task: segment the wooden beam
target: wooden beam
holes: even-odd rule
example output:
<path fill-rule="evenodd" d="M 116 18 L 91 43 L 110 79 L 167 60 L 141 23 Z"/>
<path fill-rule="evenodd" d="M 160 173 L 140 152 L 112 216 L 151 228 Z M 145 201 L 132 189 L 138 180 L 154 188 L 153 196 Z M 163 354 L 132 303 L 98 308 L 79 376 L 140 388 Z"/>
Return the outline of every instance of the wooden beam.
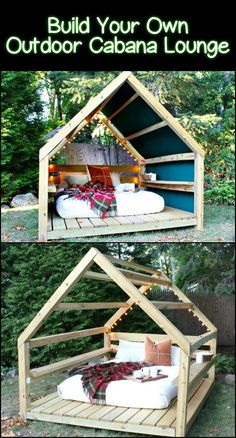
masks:
<path fill-rule="evenodd" d="M 122 173 L 124 172 L 129 173 L 127 172 L 134 173 L 138 173 L 139 171 L 139 166 L 137 165 L 130 165 L 122 166 L 116 165 L 118 166 L 106 166 L 109 167 L 110 172 L 117 172 Z M 58 171 L 69 172 L 82 172 L 87 173 L 87 169 L 86 165 L 58 165 L 57 168 Z M 100 165 L 92 165 L 95 167 L 99 168 L 102 166 Z"/>
<path fill-rule="evenodd" d="M 30 376 L 33 378 L 39 378 L 43 377 L 47 375 L 51 375 L 62 371 L 67 370 L 75 366 L 84 364 L 88 362 L 89 361 L 102 356 L 112 350 L 108 348 L 101 348 L 90 352 L 78 355 L 71 358 L 59 361 L 55 363 L 54 363 L 30 370 Z"/>
<path fill-rule="evenodd" d="M 136 93 L 132 96 L 122 105 L 114 112 L 108 117 L 107 116 L 106 121 L 108 121 L 112 119 L 117 115 L 125 108 L 131 103 L 138 97 L 139 97 L 138 93 Z"/>
<path fill-rule="evenodd" d="M 63 342 L 68 340 L 77 339 L 89 336 L 91 336 L 107 332 L 107 328 L 103 326 L 103 327 L 88 329 L 81 330 L 67 333 L 63 333 L 49 336 L 47 336 L 36 338 L 31 339 L 29 342 L 31 348 L 38 347 L 54 343 Z"/>
<path fill-rule="evenodd" d="M 129 267 L 135 269 L 152 274 L 156 275 L 160 275 L 162 274 L 160 271 L 156 270 L 155 269 L 148 266 L 144 266 L 132 261 L 120 259 L 109 255 L 106 255 L 107 258 L 114 264 L 114 263 L 122 266 Z"/>
<path fill-rule="evenodd" d="M 140 179 L 140 185 L 142 186 L 155 188 L 157 189 L 178 191 L 190 192 L 194 192 L 194 186 L 193 182 L 186 182 L 164 181 L 159 180 L 157 181 L 141 181 Z"/>
<path fill-rule="evenodd" d="M 94 261 L 123 289 L 144 311 L 147 314 L 168 334 L 174 338 L 175 338 L 176 342 L 186 353 L 186 354 L 190 354 L 190 344 L 181 332 L 153 305 L 145 296 L 141 294 L 135 286 L 116 268 L 112 264 L 105 256 L 98 251 L 97 255 L 94 257 Z"/>
<path fill-rule="evenodd" d="M 198 230 L 202 230 L 203 228 L 203 224 L 204 202 L 204 158 L 196 154 L 195 160 L 194 171 L 195 176 L 194 197 L 194 212 L 196 213 L 197 217 L 197 222 L 196 229 Z"/>
<path fill-rule="evenodd" d="M 190 309 L 194 306 L 190 303 L 170 302 L 167 301 L 150 301 L 159 309 Z"/>
<path fill-rule="evenodd" d="M 139 342 L 144 342 L 147 336 L 154 341 L 159 341 L 171 338 L 168 334 L 138 333 L 126 332 L 111 332 L 110 336 L 112 341 L 116 341 L 121 339 L 123 340 L 127 340 Z M 186 339 L 187 338 L 189 342 L 194 342 L 198 337 L 196 336 L 186 335 Z M 176 343 L 175 342 L 174 338 L 171 337 L 172 343 Z"/>
<path fill-rule="evenodd" d="M 174 154 L 163 156 L 153 158 L 145 159 L 143 164 L 150 164 L 168 162 L 183 161 L 194 160 L 194 153 L 190 152 L 192 153 L 186 153 Z"/>
<path fill-rule="evenodd" d="M 123 308 L 127 308 L 129 307 L 127 303 L 125 302 L 108 302 L 104 303 L 104 302 L 84 303 L 80 302 L 82 303 L 60 303 L 53 309 L 56 310 L 63 310 L 61 311 L 70 310 L 85 310 L 104 309 Z"/>
<path fill-rule="evenodd" d="M 209 340 L 210 348 L 210 353 L 214 355 L 212 356 L 215 356 L 217 352 L 217 338 L 212 338 L 214 339 Z M 208 377 L 213 380 L 215 379 L 215 362 L 212 367 L 209 370 Z"/>
<path fill-rule="evenodd" d="M 218 332 L 214 331 L 209 333 L 210 332 L 204 333 L 205 334 L 199 336 L 197 341 L 196 341 L 192 344 L 191 345 L 191 353 L 198 349 L 200 347 L 204 344 L 211 339 L 213 339 L 217 337 L 217 333 Z"/>
<path fill-rule="evenodd" d="M 39 222 L 39 227 L 38 240 L 41 241 L 47 241 L 47 234 L 48 212 L 48 161 L 48 157 L 45 157 L 44 159 L 40 161 L 39 166 L 39 214 L 38 218 Z"/>
<path fill-rule="evenodd" d="M 134 284 L 138 285 L 149 284 L 159 284 L 164 286 L 168 286 L 171 285 L 171 282 L 161 278 L 154 278 L 143 274 L 135 273 L 131 273 L 125 270 L 120 270 L 117 268 L 126 277 Z M 96 280 L 106 281 L 110 282 L 114 282 L 114 280 L 107 275 L 103 273 L 101 273 L 90 271 L 88 271 L 83 274 L 83 278 L 88 278 Z"/>
<path fill-rule="evenodd" d="M 19 337 L 18 339 L 19 345 L 27 341 L 36 333 L 43 323 L 53 311 L 55 306 L 65 297 L 76 283 L 83 275 L 86 270 L 93 264 L 94 258 L 97 253 L 96 249 L 92 247 L 84 257 L 80 261 L 70 274 L 66 278 L 63 282 L 57 289 L 42 308 L 33 319 L 27 327 Z"/>
<path fill-rule="evenodd" d="M 56 146 L 74 129 L 95 110 L 97 111 L 101 105 L 110 95 L 112 93 L 120 87 L 127 79 L 130 76 L 131 72 L 123 72 L 117 77 L 109 84 L 92 100 L 87 103 L 85 107 L 74 116 L 65 126 L 60 129 L 61 130 L 43 146 L 40 151 L 40 158 L 42 159 L 48 155 L 54 148 Z"/>
<path fill-rule="evenodd" d="M 178 395 L 177 399 L 176 420 L 176 437 L 185 437 L 186 429 L 187 417 L 188 395 L 189 370 L 190 368 L 190 356 L 186 355 L 184 351 L 180 351 L 180 356 L 179 377 L 178 384 Z"/>
<path fill-rule="evenodd" d="M 19 382 L 19 399 L 20 417 L 26 420 L 26 413 L 30 406 L 30 392 L 29 387 L 30 383 L 29 374 L 30 365 L 29 350 L 29 343 L 28 342 L 18 345 L 18 360 Z"/>
<path fill-rule="evenodd" d="M 167 126 L 167 122 L 166 121 L 162 121 L 154 124 L 144 129 L 138 131 L 130 135 L 125 137 L 125 140 L 130 140 L 138 137 L 144 135 L 153 131 L 161 128 Z"/>
<path fill-rule="evenodd" d="M 180 124 L 164 107 L 153 95 L 149 90 L 147 90 L 144 86 L 134 75 L 130 75 L 127 79 L 127 82 L 143 99 L 162 119 L 166 120 L 168 125 L 189 147 L 192 151 L 198 153 L 204 157 L 205 153 L 203 149 L 184 128 Z"/>

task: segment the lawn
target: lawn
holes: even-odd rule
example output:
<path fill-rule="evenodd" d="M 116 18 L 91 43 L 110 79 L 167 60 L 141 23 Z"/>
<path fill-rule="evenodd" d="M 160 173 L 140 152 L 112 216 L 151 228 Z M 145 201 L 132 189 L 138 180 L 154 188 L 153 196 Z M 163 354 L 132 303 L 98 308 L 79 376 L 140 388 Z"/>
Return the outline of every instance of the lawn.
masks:
<path fill-rule="evenodd" d="M 122 432 L 105 431 L 97 429 L 92 429 L 80 427 L 34 421 L 22 422 L 18 416 L 18 377 L 6 378 L 2 381 L 2 436 L 22 436 L 27 437 L 29 436 L 40 437 L 46 436 L 53 437 L 125 437 Z M 235 388 L 232 386 L 228 386 L 217 380 L 210 395 L 200 413 L 188 433 L 187 437 L 235 437 Z M 33 400 L 49 393 L 55 391 L 57 383 L 61 382 L 66 376 L 62 375 L 53 376 L 35 383 L 32 386 L 31 396 Z M 127 437 L 142 436 L 126 433 Z"/>
<path fill-rule="evenodd" d="M 210 205 L 205 205 L 205 212 L 204 231 L 198 231 L 193 227 L 156 231 L 152 231 L 144 233 L 130 233 L 120 235 L 88 237 L 86 239 L 87 242 L 93 242 L 97 241 L 104 242 L 110 242 L 114 241 L 125 242 L 181 242 L 202 241 L 206 242 L 213 241 L 226 241 L 224 242 L 234 241 L 234 218 L 235 210 L 233 206 L 226 206 L 222 205 L 218 206 Z M 37 241 L 38 215 L 37 205 L 28 209 L 13 209 L 5 210 L 2 214 L 2 227 L 1 231 L 2 241 L 9 242 Z M 65 240 L 71 242 L 82 241 L 85 238 L 75 238 Z"/>

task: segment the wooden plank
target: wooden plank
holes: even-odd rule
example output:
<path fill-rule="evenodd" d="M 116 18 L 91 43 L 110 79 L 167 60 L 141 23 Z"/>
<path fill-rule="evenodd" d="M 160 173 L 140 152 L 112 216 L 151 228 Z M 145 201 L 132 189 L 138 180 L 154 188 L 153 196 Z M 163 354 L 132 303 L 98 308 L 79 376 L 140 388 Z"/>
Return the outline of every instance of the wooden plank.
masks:
<path fill-rule="evenodd" d="M 215 330 L 214 332 L 210 332 L 204 333 L 205 334 L 199 336 L 197 341 L 192 344 L 191 345 L 191 353 L 198 349 L 200 347 L 209 340 L 217 337 L 217 333 Z"/>
<path fill-rule="evenodd" d="M 166 121 L 162 121 L 154 124 L 144 129 L 138 131 L 130 135 L 125 137 L 126 140 L 130 140 L 138 137 L 144 135 L 153 131 L 161 128 L 167 126 L 167 122 Z"/>
<path fill-rule="evenodd" d="M 38 240 L 41 241 L 47 241 L 47 236 L 48 214 L 48 157 L 45 157 L 44 159 L 40 161 L 39 166 L 39 219 L 38 217 L 39 223 L 39 229 Z"/>
<path fill-rule="evenodd" d="M 108 165 L 110 172 L 122 173 L 126 172 L 127 173 L 138 173 L 139 171 L 139 166 L 137 165 Z M 79 172 L 87 174 L 87 166 L 83 164 L 79 165 L 75 164 L 71 165 L 58 165 L 57 168 L 58 171 L 74 173 L 72 172 Z M 102 165 L 95 164 L 91 164 L 95 167 L 100 168 L 101 166 Z"/>
<path fill-rule="evenodd" d="M 109 226 L 111 225 L 115 226 L 119 226 L 120 224 L 115 218 L 111 217 L 108 217 L 103 219 L 105 223 Z"/>
<path fill-rule="evenodd" d="M 84 229 L 84 228 L 88 229 L 86 228 L 92 228 L 94 227 L 92 223 L 91 223 L 89 219 L 85 218 L 77 218 L 77 222 L 78 222 L 80 228 Z"/>
<path fill-rule="evenodd" d="M 215 356 L 206 362 L 200 363 L 193 362 L 190 366 L 189 379 L 189 388 L 191 389 L 208 371 L 213 365 L 214 364 L 216 360 L 216 356 Z M 171 383 L 177 385 L 178 385 L 179 379 L 177 376 Z"/>
<path fill-rule="evenodd" d="M 59 409 L 69 405 L 71 402 L 71 400 L 64 400 L 60 399 L 59 401 L 55 403 L 50 406 L 45 407 L 39 412 L 43 413 L 52 414 L 55 412 L 61 410 Z"/>
<path fill-rule="evenodd" d="M 125 423 L 132 417 L 139 412 L 140 412 L 140 408 L 127 408 L 124 412 L 115 419 L 116 422 Z"/>
<path fill-rule="evenodd" d="M 138 93 L 136 93 L 132 96 L 122 105 L 114 112 L 108 117 L 107 117 L 106 121 L 108 121 L 115 117 L 117 115 L 125 108 L 131 103 L 139 96 Z"/>
<path fill-rule="evenodd" d="M 171 129 L 186 143 L 193 152 L 198 152 L 203 158 L 205 154 L 203 149 L 184 128 L 180 124 L 164 107 L 144 86 L 134 75 L 130 75 L 127 79 L 127 82 L 143 99 L 162 119 L 166 120 Z"/>
<path fill-rule="evenodd" d="M 65 219 L 64 222 L 65 220 L 66 229 L 79 229 L 80 227 L 77 221 L 75 220 L 77 219 Z"/>
<path fill-rule="evenodd" d="M 190 309 L 194 306 L 190 303 L 170 302 L 167 301 L 150 301 L 159 309 Z"/>
<path fill-rule="evenodd" d="M 137 263 L 131 260 L 125 260 L 108 255 L 105 256 L 108 258 L 114 265 L 114 263 L 119 265 L 131 268 L 152 274 L 157 275 L 155 276 L 163 274 L 160 271 L 156 270 L 153 268 L 148 266 L 144 266 Z"/>
<path fill-rule="evenodd" d="M 158 188 L 166 190 L 183 191 L 190 192 L 194 192 L 194 184 L 193 182 L 173 181 L 166 181 L 159 180 L 155 181 L 152 181 L 148 182 L 144 181 L 140 181 L 140 185 L 145 187 Z"/>
<path fill-rule="evenodd" d="M 101 409 L 101 405 L 96 404 L 92 405 L 92 406 L 88 404 L 88 408 L 84 410 L 80 413 L 80 417 L 83 418 L 89 418 L 90 416 L 91 415 L 96 412 L 100 410 Z"/>
<path fill-rule="evenodd" d="M 181 161 L 194 160 L 194 153 L 190 152 L 192 153 L 186 153 L 174 154 L 163 156 L 147 159 L 144 160 L 144 164 L 150 164 L 167 162 L 176 161 Z"/>
<path fill-rule="evenodd" d="M 61 128 L 59 132 L 44 145 L 40 150 L 40 160 L 47 156 L 68 134 L 78 127 L 78 125 L 90 115 L 93 111 L 97 110 L 104 101 L 116 90 L 124 83 L 131 73 L 132 72 L 123 72 L 117 77 L 109 84 L 93 99 L 87 103 L 85 107 L 74 116 L 65 126 Z"/>
<path fill-rule="evenodd" d="M 81 404 L 78 402 L 77 406 L 73 408 L 69 411 L 67 411 L 66 416 L 69 417 L 75 417 L 81 415 L 79 414 L 83 412 L 83 410 L 86 410 L 90 404 L 88 403 L 82 402 Z"/>
<path fill-rule="evenodd" d="M 138 424 L 138 425 L 142 423 L 153 411 L 152 409 L 143 409 L 145 408 L 141 409 L 140 408 L 139 412 L 132 417 L 128 420 L 128 423 L 133 424 Z"/>
<path fill-rule="evenodd" d="M 110 412 L 115 409 L 115 406 L 105 405 L 107 406 L 101 406 L 99 411 L 97 411 L 91 415 L 90 416 L 91 419 L 98 420 L 102 417 L 109 413 Z"/>
<path fill-rule="evenodd" d="M 58 397 L 58 393 L 56 392 L 49 394 L 48 395 L 41 398 L 33 402 L 31 402 L 30 409 L 34 409 L 33 408 L 41 405 L 50 400 L 55 399 Z"/>
<path fill-rule="evenodd" d="M 105 421 L 113 421 L 120 415 L 128 409 L 127 407 L 115 407 L 115 409 L 109 412 L 102 417 L 101 418 L 102 422 Z"/>
<path fill-rule="evenodd" d="M 105 222 L 100 218 L 90 218 L 90 222 L 96 227 L 107 226 L 107 223 Z"/>
<path fill-rule="evenodd" d="M 133 333 L 127 332 L 129 333 L 123 332 L 111 332 L 110 337 L 111 335 L 111 340 L 117 340 L 121 339 L 124 340 L 128 340 L 140 342 L 145 341 L 146 336 L 147 336 L 154 341 L 160 341 L 171 338 L 170 337 L 170 336 L 166 334 L 162 334 L 142 333 Z M 186 335 L 186 338 L 190 341 L 188 342 L 192 342 L 198 337 L 196 336 L 192 336 Z M 173 337 L 171 341 L 174 341 Z"/>
<path fill-rule="evenodd" d="M 217 338 L 216 338 L 209 340 L 210 344 L 210 353 L 214 355 L 212 356 L 215 356 L 217 352 Z M 209 378 L 213 380 L 215 379 L 215 364 L 209 369 L 208 376 Z"/>
<path fill-rule="evenodd" d="M 145 296 L 141 294 L 135 286 L 131 283 L 129 279 L 124 276 L 118 269 L 114 267 L 110 261 L 98 251 L 97 255 L 94 257 L 94 261 L 123 289 L 150 317 L 152 319 L 171 336 L 176 339 L 177 344 L 188 354 L 190 353 L 190 344 L 181 332 L 153 305 Z"/>
<path fill-rule="evenodd" d="M 37 331 L 52 312 L 54 308 L 69 292 L 74 285 L 82 276 L 84 272 L 92 266 L 94 260 L 94 256 L 97 254 L 97 250 L 92 247 L 84 257 L 80 261 L 70 274 L 66 278 L 37 314 L 19 337 L 18 340 L 18 345 L 30 339 Z"/>
<path fill-rule="evenodd" d="M 103 326 L 103 327 L 88 329 L 81 330 L 67 333 L 63 333 L 49 336 L 47 336 L 36 338 L 31 339 L 29 342 L 31 348 L 50 344 L 54 343 L 63 342 L 68 340 L 77 339 L 84 337 L 91 336 L 99 334 L 104 333 L 108 330 Z"/>
<path fill-rule="evenodd" d="M 57 409 L 54 413 L 56 415 L 67 415 L 67 411 L 68 412 L 75 408 L 75 407 L 79 407 L 77 406 L 83 403 L 76 401 L 70 401 L 69 403 Z"/>
<path fill-rule="evenodd" d="M 121 224 L 128 224 L 132 223 L 132 221 L 129 216 L 117 216 L 116 219 L 116 221 L 120 223 Z"/>
<path fill-rule="evenodd" d="M 43 403 L 32 408 L 30 408 L 30 411 L 33 412 L 42 412 L 44 408 L 45 409 L 49 407 L 55 406 L 55 404 L 56 404 L 62 400 L 57 393 L 57 396 L 48 400 Z"/>
<path fill-rule="evenodd" d="M 107 353 L 108 353 L 112 350 L 108 348 L 101 348 L 96 350 L 95 350 L 88 353 L 81 354 L 68 359 L 66 359 L 37 368 L 31 369 L 30 372 L 30 376 L 34 378 L 37 378 L 52 374 L 69 369 L 76 365 L 81 365 L 88 362 L 89 361 L 102 356 Z"/>
<path fill-rule="evenodd" d="M 168 408 L 159 410 L 158 409 L 154 409 L 153 412 L 152 412 L 144 419 L 142 424 L 144 425 L 151 426 L 155 426 L 160 420 L 168 411 L 171 405 Z"/>
<path fill-rule="evenodd" d="M 29 352 L 29 344 L 30 343 L 26 342 L 21 344 L 18 343 L 18 358 L 19 380 L 19 401 L 20 417 L 24 419 L 26 418 L 26 414 L 27 410 L 30 406 L 30 396 L 29 383 L 30 385 L 29 374 L 30 363 Z"/>
<path fill-rule="evenodd" d="M 132 223 L 137 224 L 143 224 L 144 221 L 143 220 L 139 215 L 135 216 L 130 216 L 130 219 Z"/>
<path fill-rule="evenodd" d="M 210 379 L 206 379 L 203 383 L 199 389 L 191 399 L 188 405 L 187 421 L 186 430 L 187 431 L 188 431 L 205 402 L 215 382 Z"/>
<path fill-rule="evenodd" d="M 178 383 L 178 395 L 177 399 L 176 420 L 176 435 L 179 437 L 184 437 L 186 432 L 187 415 L 188 397 L 189 369 L 190 371 L 190 357 L 185 354 L 185 352 L 181 351 L 180 354 L 179 378 Z"/>
<path fill-rule="evenodd" d="M 154 230 L 167 229 L 171 229 L 175 228 L 192 226 L 196 225 L 197 221 L 196 217 L 193 215 L 190 217 L 186 215 L 186 217 L 180 218 L 175 218 L 164 220 L 160 220 L 157 222 L 151 222 L 128 224 L 118 226 L 95 227 L 86 229 L 74 230 L 48 231 L 48 239 L 53 240 L 64 239 L 78 237 L 100 236 L 105 235 L 119 234 L 135 232 L 142 232 Z"/>
<path fill-rule="evenodd" d="M 127 308 L 129 307 L 127 303 L 125 302 L 105 302 L 84 303 L 80 302 L 82 303 L 60 303 L 56 306 L 54 310 L 83 310 L 100 309 L 121 308 Z"/>
<path fill-rule="evenodd" d="M 204 202 L 204 158 L 197 154 L 196 153 L 195 164 L 194 172 L 195 176 L 194 197 L 194 210 L 197 216 L 197 224 L 196 229 L 198 230 L 202 230 L 203 228 L 203 224 Z"/>
<path fill-rule="evenodd" d="M 126 277 L 134 284 L 138 285 L 147 284 L 159 284 L 167 286 L 171 284 L 170 280 L 166 280 L 161 278 L 162 277 L 151 277 L 147 275 L 128 271 L 126 270 L 119 269 L 120 272 Z M 95 280 L 107 281 L 111 282 L 115 282 L 116 281 L 111 278 L 107 274 L 90 271 L 88 271 L 84 273 L 83 277 L 85 278 L 89 278 Z"/>
<path fill-rule="evenodd" d="M 167 427 L 161 427 L 155 426 L 155 427 L 143 425 L 135 425 L 127 423 L 120 423 L 113 421 L 102 421 L 104 419 L 96 420 L 89 418 L 81 418 L 78 413 L 78 416 L 58 415 L 52 415 L 40 413 L 35 413 L 28 411 L 27 416 L 28 419 L 35 419 L 41 421 L 46 421 L 55 423 L 59 423 L 78 426 L 108 430 L 112 430 L 124 432 L 130 432 L 136 434 L 142 434 L 156 436 L 163 436 L 165 437 L 170 436 L 175 437 L 175 429 Z"/>
<path fill-rule="evenodd" d="M 62 231 L 66 230 L 66 227 L 65 220 L 58 215 L 54 212 L 53 213 L 52 221 L 53 225 L 53 230 L 58 231 L 62 230 Z"/>

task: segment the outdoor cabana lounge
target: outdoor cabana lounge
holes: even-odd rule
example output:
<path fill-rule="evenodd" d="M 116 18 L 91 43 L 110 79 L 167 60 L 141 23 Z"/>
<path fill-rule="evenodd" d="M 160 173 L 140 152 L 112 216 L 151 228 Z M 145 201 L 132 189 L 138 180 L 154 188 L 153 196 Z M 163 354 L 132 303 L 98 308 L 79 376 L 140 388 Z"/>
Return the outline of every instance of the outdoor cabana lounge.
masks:
<path fill-rule="evenodd" d="M 123 72 L 108 85 L 95 97 L 90 99 L 86 106 L 52 137 L 40 150 L 39 163 L 39 240 L 44 241 L 48 240 L 134 232 L 191 226 L 195 226 L 200 230 L 203 226 L 203 190 L 204 168 L 204 150 L 179 123 L 131 72 Z M 132 181 L 138 182 L 140 188 L 156 193 L 164 198 L 165 204 L 164 210 L 153 214 L 131 215 L 104 218 L 64 219 L 54 212 L 49 211 L 48 202 L 48 180 L 50 159 L 90 122 L 94 118 L 107 127 L 112 134 L 137 162 L 135 166 L 109 166 L 112 172 L 126 173 L 121 182 Z M 86 172 L 86 166 L 79 164 L 58 166 L 58 171 L 77 172 Z M 139 175 L 150 172 L 156 175 L 156 180 L 146 181 Z"/>
<path fill-rule="evenodd" d="M 217 329 L 206 317 L 165 274 L 152 268 L 102 254 L 95 248 L 91 248 L 57 289 L 20 336 L 18 340 L 19 363 L 20 415 L 26 419 L 37 420 L 128 432 L 159 436 L 173 436 L 184 437 L 205 401 L 214 383 L 215 373 L 216 345 Z M 168 338 L 174 344 L 180 348 L 180 357 L 178 377 L 172 383 L 177 385 L 177 395 L 166 409 L 137 409 L 126 407 L 106 405 L 99 405 L 70 400 L 62 400 L 56 391 L 34 402 L 30 401 L 30 382 L 52 374 L 68 370 L 75 366 L 87 363 L 92 360 L 103 357 L 107 360 L 117 349 L 116 342 L 121 340 L 138 341 L 143 341 L 147 335 L 143 333 L 127 333 L 117 331 L 117 324 L 121 318 L 125 317 L 129 318 L 129 311 L 134 305 L 138 305 L 166 334 L 147 334 L 153 341 L 160 341 Z M 111 308 L 116 309 L 115 313 L 103 326 L 94 328 L 42 337 L 33 337 L 52 312 L 96 309 L 100 310 Z M 99 334 L 104 337 L 103 347 L 93 351 L 83 353 L 73 357 L 33 369 L 30 368 L 30 350 L 41 346 Z M 127 301 L 117 302 L 70 303 L 63 300 L 74 285 L 83 277 L 96 280 L 115 282 L 129 297 Z M 199 336 L 184 335 L 178 329 L 163 313 L 162 309 L 181 309 L 188 312 L 200 320 L 205 332 Z M 178 301 L 149 301 L 148 292 L 154 284 L 158 284 L 172 291 Z M 194 355 L 198 349 L 203 349 L 210 354 L 210 360 L 197 363 L 194 359 Z M 93 265 L 100 267 L 103 273 L 90 270 Z"/>

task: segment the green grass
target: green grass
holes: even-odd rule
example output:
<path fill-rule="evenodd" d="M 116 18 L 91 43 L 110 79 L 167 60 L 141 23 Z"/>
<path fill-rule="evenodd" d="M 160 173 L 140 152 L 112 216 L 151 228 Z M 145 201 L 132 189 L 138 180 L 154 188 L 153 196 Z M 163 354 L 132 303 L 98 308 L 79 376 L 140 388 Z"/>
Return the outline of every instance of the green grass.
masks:
<path fill-rule="evenodd" d="M 204 231 L 197 231 L 194 227 L 190 227 L 157 231 L 142 233 L 132 233 L 118 234 L 110 236 L 106 236 L 86 237 L 86 242 L 111 242 L 115 241 L 124 242 L 181 242 L 200 241 L 204 242 L 215 241 L 234 241 L 234 212 L 235 210 L 233 206 L 223 206 L 206 205 L 205 210 Z M 37 241 L 37 234 L 38 210 L 34 208 L 29 210 L 17 210 L 13 209 L 7 210 L 2 214 L 2 241 L 9 242 Z M 69 242 L 85 241 L 84 238 L 63 239 Z"/>
<path fill-rule="evenodd" d="M 188 433 L 187 437 L 235 437 L 234 427 L 235 423 L 235 388 L 232 386 L 228 386 L 217 380 L 209 397 Z M 37 421 L 28 421 L 27 423 L 21 424 L 16 424 L 8 428 L 8 433 L 11 432 L 19 436 L 31 436 L 40 437 L 44 436 L 55 437 L 59 436 L 64 437 L 121 437 L 128 436 L 133 437 L 139 435 L 129 434 L 125 434 L 121 432 L 105 431 L 97 429 L 93 429 L 59 424 L 48 423 Z M 1 408 L 3 417 L 17 417 L 19 408 L 18 401 L 18 378 L 7 378 L 2 381 L 2 404 Z M 31 396 L 33 400 L 56 390 L 56 385 L 64 379 L 65 375 L 62 374 L 42 380 L 31 385 Z M 15 436 L 8 434 L 7 436 Z M 3 432 L 5 430 L 3 425 Z"/>

